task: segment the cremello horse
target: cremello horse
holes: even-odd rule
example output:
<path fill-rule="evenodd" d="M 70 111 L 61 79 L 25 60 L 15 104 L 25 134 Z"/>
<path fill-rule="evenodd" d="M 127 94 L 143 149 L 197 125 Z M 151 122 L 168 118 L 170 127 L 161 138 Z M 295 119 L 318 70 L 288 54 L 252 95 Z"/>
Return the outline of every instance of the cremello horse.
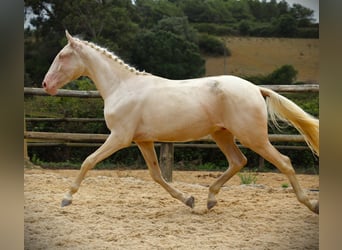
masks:
<path fill-rule="evenodd" d="M 84 160 L 79 174 L 62 201 L 62 206 L 66 206 L 72 203 L 72 196 L 78 189 L 88 170 L 92 169 L 96 164 L 120 149 L 127 147 L 134 141 L 138 146 L 147 164 L 151 177 L 175 198 L 192 208 L 194 207 L 194 198 L 172 187 L 162 178 L 154 146 L 155 141 L 168 142 L 189 141 L 210 135 L 225 155 L 229 163 L 229 168 L 210 186 L 206 208 L 210 209 L 218 203 L 216 197 L 222 185 L 226 182 L 246 164 L 246 158 L 235 144 L 235 137 L 245 146 L 251 149 L 273 164 L 283 173 L 287 176 L 299 201 L 304 204 L 315 213 L 319 212 L 318 200 L 310 200 L 300 186 L 289 158 L 281 154 L 268 140 L 268 112 L 273 121 L 277 117 L 289 122 L 300 131 L 313 151 L 319 155 L 319 121 L 306 113 L 293 102 L 271 90 L 257 86 L 243 79 L 228 75 L 185 80 L 171 80 L 138 71 L 126 64 L 112 53 L 92 43 L 73 38 L 66 30 L 68 44 L 58 53 L 44 79 L 42 84 L 45 91 L 52 95 L 56 94 L 58 88 L 81 76 L 88 76 L 94 82 L 104 101 L 104 115 L 106 124 L 110 131 L 110 135 L 102 146 Z"/>

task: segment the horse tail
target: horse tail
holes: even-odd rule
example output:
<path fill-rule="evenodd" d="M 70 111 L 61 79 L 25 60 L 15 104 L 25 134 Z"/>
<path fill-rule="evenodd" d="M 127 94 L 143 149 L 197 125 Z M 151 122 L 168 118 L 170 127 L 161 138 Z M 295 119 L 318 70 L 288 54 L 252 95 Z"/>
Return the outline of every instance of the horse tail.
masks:
<path fill-rule="evenodd" d="M 305 140 L 312 151 L 319 157 L 319 120 L 307 113 L 292 101 L 284 97 L 269 89 L 259 87 L 262 95 L 266 98 L 266 102 L 270 118 L 274 125 L 279 129 L 280 127 L 276 119 L 277 118 L 293 126 L 303 135 Z"/>

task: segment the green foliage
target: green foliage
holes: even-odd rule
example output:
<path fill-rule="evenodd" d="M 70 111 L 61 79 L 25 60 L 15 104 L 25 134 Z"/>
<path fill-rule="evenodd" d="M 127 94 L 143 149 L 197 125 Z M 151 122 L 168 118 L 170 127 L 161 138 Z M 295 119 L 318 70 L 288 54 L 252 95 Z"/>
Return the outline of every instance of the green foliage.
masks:
<path fill-rule="evenodd" d="M 138 23 L 142 29 L 151 29 L 159 21 L 164 18 L 175 17 L 184 17 L 183 11 L 179 6 L 175 4 L 170 1 L 164 0 L 157 0 L 159 1 L 151 0 L 135 0 L 135 9 L 138 16 Z"/>
<path fill-rule="evenodd" d="M 297 34 L 297 30 L 298 24 L 296 19 L 292 16 L 288 14 L 287 14 L 280 16 L 275 25 L 276 29 L 276 32 L 277 36 L 284 37 L 295 37 Z"/>
<path fill-rule="evenodd" d="M 284 84 L 284 85 L 288 84 L 293 84 L 296 79 L 296 78 L 298 71 L 291 65 L 284 65 L 280 67 L 279 67 L 265 78 L 265 82 L 267 82 L 267 84 Z"/>
<path fill-rule="evenodd" d="M 292 65 L 284 65 L 280 67 L 279 67 L 269 74 L 264 76 L 263 75 L 255 76 L 247 76 L 244 78 L 258 85 L 287 85 L 294 84 L 297 76 L 298 72 Z"/>
<path fill-rule="evenodd" d="M 250 25 L 249 34 L 250 36 L 265 37 L 276 37 L 277 35 L 275 31 L 275 29 L 274 24 L 270 22 L 264 23 L 265 22 L 258 23 L 254 22 L 250 22 L 249 25 Z"/>
<path fill-rule="evenodd" d="M 277 2 L 276 0 L 266 1 L 248 0 L 240 1 L 212 0 L 208 1 L 186 0 L 137 0 L 133 1 L 127 0 L 95 1 L 88 0 L 70 1 L 46 0 L 47 1 L 25 0 L 25 12 L 36 14 L 29 20 L 34 29 L 25 29 L 25 86 L 39 86 L 55 55 L 66 42 L 64 32 L 67 28 L 71 34 L 76 35 L 83 39 L 97 43 L 115 52 L 125 60 L 134 58 L 132 50 L 137 46 L 136 42 L 139 36 L 146 31 L 156 32 L 162 30 L 182 37 L 187 41 L 197 45 L 196 28 L 199 32 L 217 36 L 228 35 L 263 36 L 304 37 L 318 37 L 319 26 L 313 23 L 313 11 L 298 4 L 290 6 L 284 1 Z M 211 43 L 214 47 L 209 49 L 214 52 L 218 48 L 216 44 Z M 137 61 L 131 61 L 142 69 L 146 65 L 139 65 Z"/>
<path fill-rule="evenodd" d="M 313 21 L 312 17 L 314 12 L 314 11 L 303 6 L 299 4 L 293 4 L 293 5 L 290 11 L 288 12 L 297 20 L 298 24 L 298 27 L 309 27 Z"/>
<path fill-rule="evenodd" d="M 250 34 L 251 29 L 251 25 L 249 21 L 245 20 L 244 20 L 240 22 L 239 27 L 239 33 L 244 36 L 246 36 Z"/>
<path fill-rule="evenodd" d="M 198 35 L 197 30 L 196 30 L 189 24 L 188 19 L 187 17 L 168 17 L 162 19 L 154 26 L 152 30 L 155 31 L 163 30 L 164 31 L 170 32 L 181 37 L 190 42 L 197 44 L 198 42 Z"/>
<path fill-rule="evenodd" d="M 300 27 L 297 29 L 297 33 L 298 37 L 305 38 L 318 38 L 319 36 L 319 30 L 318 25 L 315 27 Z"/>
<path fill-rule="evenodd" d="M 257 177 L 256 173 L 249 171 L 243 171 L 245 172 L 241 172 L 237 174 L 240 178 L 240 183 L 243 184 L 256 184 L 257 178 Z"/>
<path fill-rule="evenodd" d="M 285 189 L 289 187 L 289 184 L 287 183 L 282 183 L 281 187 Z"/>
<path fill-rule="evenodd" d="M 196 23 L 200 22 L 213 23 L 225 23 L 233 21 L 233 16 L 231 11 L 227 2 L 221 1 L 205 1 L 189 0 L 185 0 L 182 5 L 183 10 L 185 15 L 187 15 L 190 21 Z"/>
<path fill-rule="evenodd" d="M 198 38 L 196 30 L 190 26 L 186 17 L 166 17 L 168 18 L 161 19 L 151 30 L 138 33 L 135 38 L 130 61 L 139 68 L 153 74 L 173 79 L 181 79 L 199 77 L 203 76 L 205 71 L 205 62 L 202 58 L 197 43 Z"/>
<path fill-rule="evenodd" d="M 124 58 L 128 57 L 127 51 L 129 51 L 131 45 L 130 41 L 132 40 L 139 26 L 130 19 L 134 16 L 133 6 L 131 2 L 118 0 L 112 1 L 92 1 L 88 0 L 74 1 L 67 1 L 49 0 L 45 1 L 25 0 L 25 7 L 30 8 L 37 17 L 32 17 L 31 24 L 35 25 L 35 30 L 25 32 L 25 86 L 39 86 L 53 59 L 58 52 L 65 44 L 66 40 L 64 32 L 66 28 L 72 35 L 77 35 L 83 39 L 98 43 L 107 48 L 113 50 Z"/>
<path fill-rule="evenodd" d="M 222 40 L 214 36 L 206 34 L 201 34 L 199 37 L 199 46 L 202 52 L 203 53 L 209 55 L 217 56 L 221 56 L 225 55 L 230 56 L 231 54 L 228 48 L 227 48 Z"/>
<path fill-rule="evenodd" d="M 219 170 L 220 168 L 216 165 L 214 163 L 208 162 L 203 164 L 202 164 L 197 167 L 199 169 L 197 170 L 208 171 Z"/>
<path fill-rule="evenodd" d="M 77 80 L 71 82 L 64 86 L 64 89 L 77 90 L 84 90 L 88 91 L 89 90 L 96 90 L 96 86 L 95 85 L 92 81 L 92 80 L 86 77 L 82 77 Z"/>
<path fill-rule="evenodd" d="M 131 62 L 135 65 L 139 65 L 140 69 L 150 72 L 154 74 L 172 79 L 181 79 L 199 77 L 204 75 L 205 69 L 205 62 L 200 55 L 198 46 L 197 45 L 186 40 L 182 37 L 170 32 L 161 30 L 154 31 L 148 31 L 138 34 L 135 40 L 136 45 L 132 51 L 132 55 Z"/>
<path fill-rule="evenodd" d="M 237 30 L 236 30 L 234 26 L 222 24 L 210 23 L 192 23 L 192 26 L 201 33 L 205 33 L 218 36 L 234 35 L 238 35 L 239 34 Z"/>

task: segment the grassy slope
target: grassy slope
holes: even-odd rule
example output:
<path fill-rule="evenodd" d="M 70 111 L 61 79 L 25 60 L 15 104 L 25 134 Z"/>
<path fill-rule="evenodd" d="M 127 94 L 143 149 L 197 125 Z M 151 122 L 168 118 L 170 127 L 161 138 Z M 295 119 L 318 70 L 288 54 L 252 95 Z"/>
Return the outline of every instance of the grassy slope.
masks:
<path fill-rule="evenodd" d="M 249 38 L 237 37 L 227 37 L 222 39 L 224 39 L 232 54 L 232 56 L 227 59 L 227 70 L 226 74 L 231 74 L 241 76 L 260 75 L 268 74 L 284 64 L 292 64 L 298 71 L 297 80 L 312 83 L 319 83 L 319 39 L 300 39 L 278 38 L 257 38 L 253 37 Z M 224 69 L 224 57 L 206 57 L 206 75 L 218 75 L 225 74 Z"/>

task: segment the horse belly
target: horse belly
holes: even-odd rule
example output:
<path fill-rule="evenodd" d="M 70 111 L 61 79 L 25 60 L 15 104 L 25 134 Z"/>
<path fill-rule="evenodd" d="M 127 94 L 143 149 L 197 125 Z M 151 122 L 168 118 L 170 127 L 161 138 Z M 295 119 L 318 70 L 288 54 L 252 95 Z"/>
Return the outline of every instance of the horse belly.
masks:
<path fill-rule="evenodd" d="M 166 112 L 152 115 L 148 115 L 142 118 L 134 137 L 134 141 L 163 141 L 167 142 L 188 141 L 194 140 L 205 136 L 217 129 L 217 125 L 213 124 L 206 114 L 200 110 L 193 110 L 189 113 L 182 110 L 175 111 L 172 113 Z"/>

